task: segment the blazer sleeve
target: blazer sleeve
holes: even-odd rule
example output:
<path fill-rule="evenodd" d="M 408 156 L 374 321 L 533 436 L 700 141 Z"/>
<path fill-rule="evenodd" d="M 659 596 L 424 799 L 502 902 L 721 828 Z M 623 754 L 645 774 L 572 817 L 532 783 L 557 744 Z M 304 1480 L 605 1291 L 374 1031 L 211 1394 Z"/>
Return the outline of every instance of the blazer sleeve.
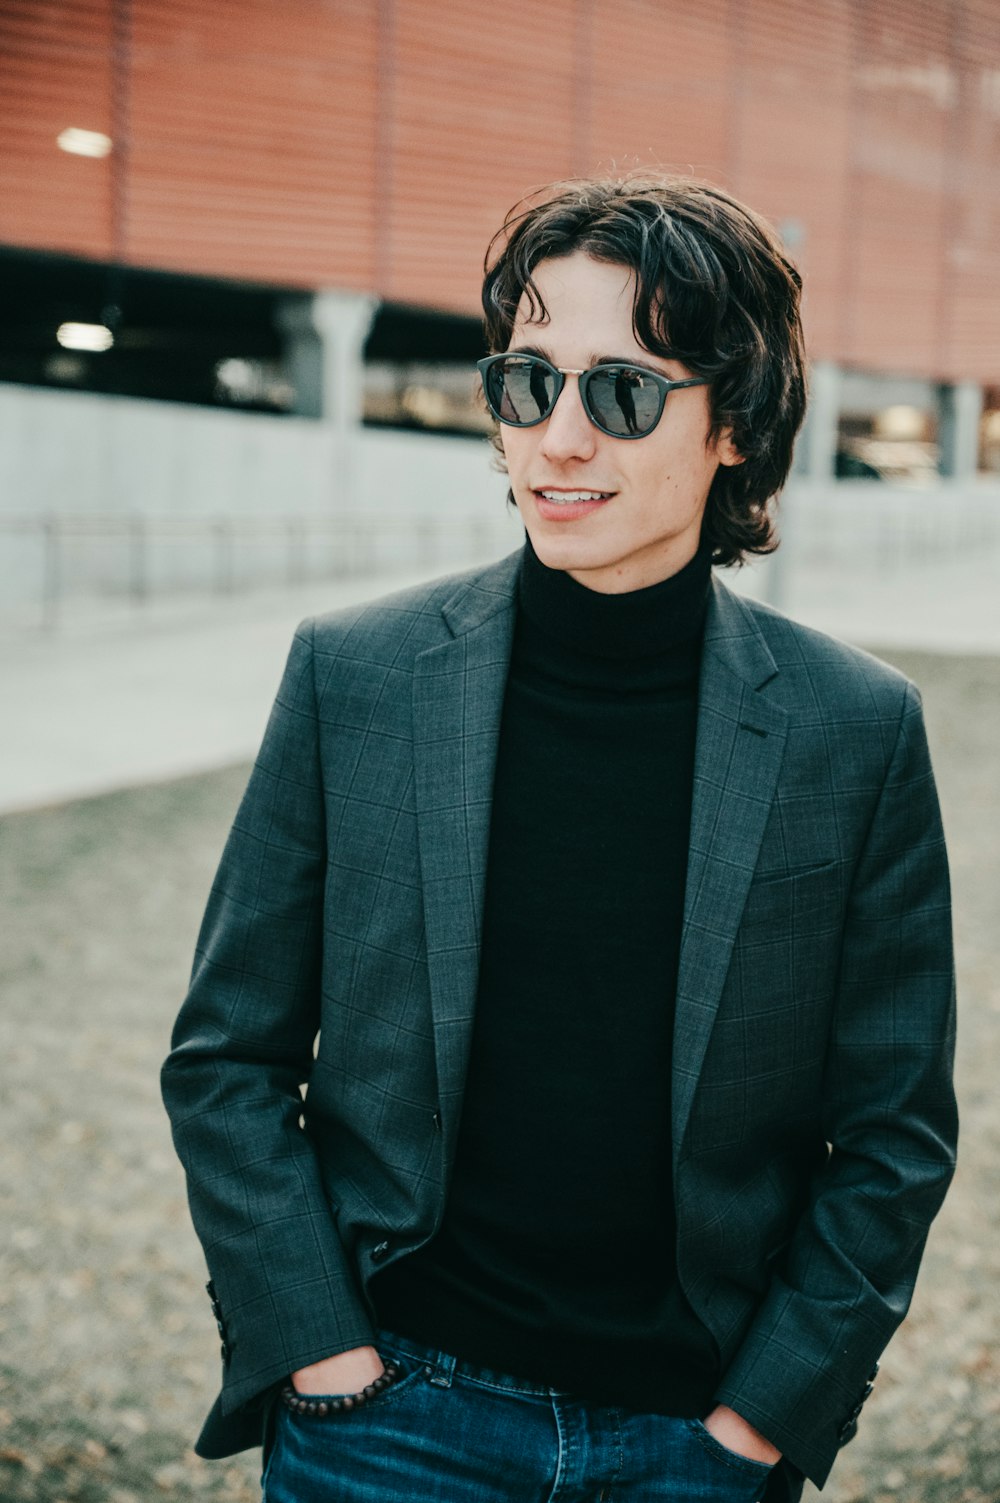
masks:
<path fill-rule="evenodd" d="M 839 1445 L 852 1437 L 881 1352 L 907 1311 L 930 1223 L 940 1206 L 954 1169 L 958 1117 L 952 1085 L 955 1015 L 949 879 L 943 834 L 918 693 L 907 683 L 897 737 L 854 876 L 843 939 L 842 958 L 826 1068 L 823 1108 L 828 1158 L 810 1187 L 810 1195 L 781 1266 L 716 1395 L 774 1442 L 818 1486 L 826 1479 Z"/>
<path fill-rule="evenodd" d="M 260 751 L 222 857 L 199 936 L 189 992 L 178 1017 L 161 1081 L 176 1148 L 186 1170 L 191 1213 L 211 1274 L 209 1289 L 223 1340 L 224 1379 L 221 1411 L 226 1414 L 301 1366 L 373 1340 L 373 1330 L 325 1195 L 314 1151 L 301 1127 L 302 1086 L 309 1078 L 318 1023 L 326 838 L 310 622 L 296 634 Z"/>

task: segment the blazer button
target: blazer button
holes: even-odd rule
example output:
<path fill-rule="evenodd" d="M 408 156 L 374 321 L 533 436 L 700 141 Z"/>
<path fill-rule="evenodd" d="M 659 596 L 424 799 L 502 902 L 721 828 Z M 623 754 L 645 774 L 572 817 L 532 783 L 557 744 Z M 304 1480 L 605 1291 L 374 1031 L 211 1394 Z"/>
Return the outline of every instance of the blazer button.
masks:
<path fill-rule="evenodd" d="M 390 1243 L 387 1241 L 382 1241 L 373 1248 L 370 1255 L 372 1261 L 378 1263 L 384 1260 L 390 1251 Z"/>

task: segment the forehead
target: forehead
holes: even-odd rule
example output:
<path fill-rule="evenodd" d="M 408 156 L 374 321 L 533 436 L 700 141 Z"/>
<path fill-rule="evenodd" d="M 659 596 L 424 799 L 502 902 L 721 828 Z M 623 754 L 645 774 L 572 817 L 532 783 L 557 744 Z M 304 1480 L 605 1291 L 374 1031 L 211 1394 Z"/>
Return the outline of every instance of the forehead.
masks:
<path fill-rule="evenodd" d="M 641 348 L 636 341 L 632 325 L 636 278 L 630 268 L 596 260 L 581 250 L 568 256 L 543 260 L 531 272 L 545 312 L 533 308 L 527 293 L 522 294 L 516 314 L 513 334 L 546 328 L 552 336 L 579 334 L 588 331 L 591 341 L 601 333 L 615 336 L 618 343 L 637 350 Z"/>

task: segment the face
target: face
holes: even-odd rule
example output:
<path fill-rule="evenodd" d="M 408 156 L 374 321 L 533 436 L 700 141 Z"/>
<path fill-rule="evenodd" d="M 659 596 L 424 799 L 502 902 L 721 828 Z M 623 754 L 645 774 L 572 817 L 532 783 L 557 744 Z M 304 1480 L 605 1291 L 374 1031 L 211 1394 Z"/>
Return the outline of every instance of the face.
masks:
<path fill-rule="evenodd" d="M 727 433 L 711 441 L 708 387 L 693 387 L 669 393 L 659 425 L 646 437 L 622 440 L 603 433 L 590 422 L 582 405 L 576 376 L 568 376 L 553 411 L 540 425 L 522 429 L 499 425 L 512 492 L 536 554 L 549 567 L 566 571 L 583 585 L 601 593 L 622 593 L 652 585 L 679 571 L 696 553 L 708 493 L 718 465 L 740 462 Z M 521 299 L 508 348 L 541 354 L 557 367 L 586 369 L 602 361 L 635 361 L 678 381 L 695 374 L 679 363 L 651 354 L 638 343 L 631 325 L 635 277 L 626 267 L 599 262 L 581 252 L 539 263 L 532 273 L 549 318 L 532 323 L 526 296 Z M 574 504 L 567 499 L 581 493 L 587 498 Z"/>

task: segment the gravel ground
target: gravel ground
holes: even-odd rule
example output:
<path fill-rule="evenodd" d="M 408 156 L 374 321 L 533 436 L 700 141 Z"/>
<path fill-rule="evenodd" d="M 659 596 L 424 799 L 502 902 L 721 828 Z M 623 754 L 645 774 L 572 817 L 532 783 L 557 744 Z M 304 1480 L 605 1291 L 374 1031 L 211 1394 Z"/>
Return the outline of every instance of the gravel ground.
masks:
<path fill-rule="evenodd" d="M 180 999 L 206 891 L 247 773 L 240 768 L 0 819 L 0 901 L 5 915 L 0 1200 L 0 1491 L 4 1503 L 146 1503 L 150 1499 L 256 1500 L 256 1454 L 204 1464 L 188 1449 L 218 1379 L 216 1336 L 203 1291 L 204 1274 L 158 1094 L 158 1070 Z M 1000 1101 L 994 1081 L 1000 1023 L 1000 840 L 1000 659 L 940 657 L 886 652 L 923 686 L 953 860 L 962 1022 L 959 1061 L 964 1133 L 960 1174 L 931 1238 L 912 1314 L 891 1346 L 858 1439 L 842 1454 L 823 1503 L 1000 1503 L 1000 1388 L 998 1364 L 1000 1250 L 993 1225 L 1000 1187 Z"/>

